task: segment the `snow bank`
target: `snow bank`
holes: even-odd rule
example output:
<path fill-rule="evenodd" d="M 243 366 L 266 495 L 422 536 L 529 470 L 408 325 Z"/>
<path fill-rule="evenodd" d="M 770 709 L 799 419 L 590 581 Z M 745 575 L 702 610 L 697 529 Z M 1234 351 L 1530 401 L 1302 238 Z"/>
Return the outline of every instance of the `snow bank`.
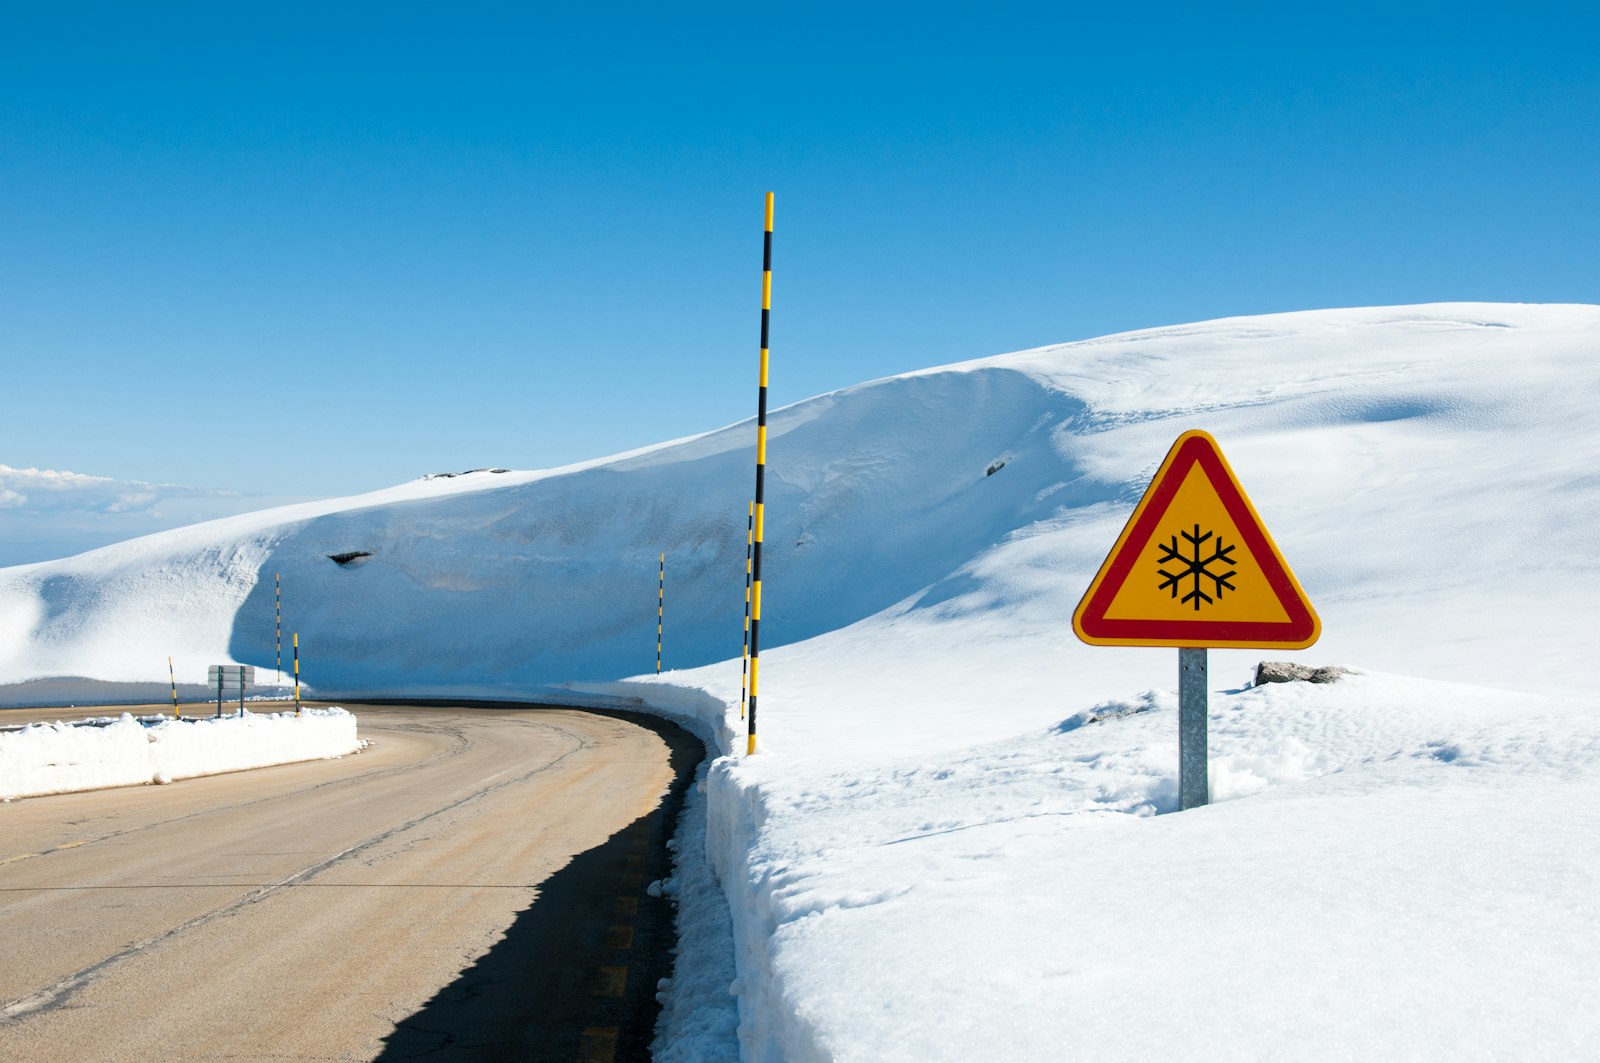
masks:
<path fill-rule="evenodd" d="M 138 719 L 131 715 L 72 722 L 37 723 L 0 733 L 0 799 L 147 784 L 293 762 L 342 756 L 359 750 L 355 717 L 343 708 L 306 708 L 298 718 L 293 712 L 184 719 Z"/>
<path fill-rule="evenodd" d="M 1456 1058 L 1505 1055 L 1576 1058 L 1600 1045 L 1600 1027 L 1578 1002 L 1600 979 L 1593 948 L 1600 915 L 1590 901 L 1598 867 L 1585 840 L 1600 824 L 1600 713 L 1590 704 L 1371 674 L 1328 686 L 1280 685 L 1212 695 L 1212 806 L 1176 816 L 1177 715 L 1171 691 L 1155 691 L 1072 715 L 1050 728 L 969 750 L 834 771 L 806 771 L 782 757 L 724 758 L 713 768 L 707 846 L 733 911 L 744 1058 L 751 1061 L 1041 1059 L 1148 1059 L 1181 1045 L 1186 1058 Z"/>
<path fill-rule="evenodd" d="M 739 1023 L 738 992 L 730 989 L 736 977 L 733 928 L 728 904 L 706 854 L 708 791 L 706 780 L 707 763 L 702 763 L 680 814 L 678 828 L 669 844 L 674 851 L 674 873 L 670 880 L 650 884 L 654 894 L 672 897 L 676 905 L 677 954 L 672 975 L 657 992 L 663 1009 L 652 1051 L 653 1063 L 730 1063 L 739 1059 Z"/>

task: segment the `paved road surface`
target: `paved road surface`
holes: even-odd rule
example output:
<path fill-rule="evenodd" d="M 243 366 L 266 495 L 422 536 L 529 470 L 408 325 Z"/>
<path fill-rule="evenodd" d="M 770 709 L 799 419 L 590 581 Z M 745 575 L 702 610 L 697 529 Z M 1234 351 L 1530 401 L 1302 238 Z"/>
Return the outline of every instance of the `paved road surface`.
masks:
<path fill-rule="evenodd" d="M 644 888 L 664 873 L 672 788 L 688 779 L 703 750 L 684 732 L 646 719 L 551 708 L 357 706 L 360 734 L 374 746 L 351 757 L 143 787 L 0 803 L 0 1060 L 385 1059 L 629 1060 L 647 1058 L 656 979 L 665 974 L 671 913 Z M 3 723 L 62 716 L 62 712 L 0 712 Z"/>

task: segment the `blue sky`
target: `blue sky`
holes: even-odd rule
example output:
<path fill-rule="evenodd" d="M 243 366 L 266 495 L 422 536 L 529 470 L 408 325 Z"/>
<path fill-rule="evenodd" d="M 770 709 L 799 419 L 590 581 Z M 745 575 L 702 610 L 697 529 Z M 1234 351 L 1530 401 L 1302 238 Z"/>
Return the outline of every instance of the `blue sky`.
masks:
<path fill-rule="evenodd" d="M 0 564 L 59 554 L 201 514 L 380 487 L 432 471 L 496 465 L 533 469 L 588 458 L 722 425 L 753 414 L 763 193 L 777 193 L 772 378 L 774 403 L 934 364 L 1118 331 L 1238 314 L 1449 299 L 1595 303 L 1600 287 L 1600 72 L 1593 15 L 1567 7 L 1180 5 L 1119 10 L 1071 5 L 488 6 L 160 4 L 151 10 L 105 5 L 9 5 L 0 17 L 0 335 L 8 396 L 0 426 Z M 81 506 L 26 489 L 34 467 L 134 483 L 114 514 L 98 489 Z"/>

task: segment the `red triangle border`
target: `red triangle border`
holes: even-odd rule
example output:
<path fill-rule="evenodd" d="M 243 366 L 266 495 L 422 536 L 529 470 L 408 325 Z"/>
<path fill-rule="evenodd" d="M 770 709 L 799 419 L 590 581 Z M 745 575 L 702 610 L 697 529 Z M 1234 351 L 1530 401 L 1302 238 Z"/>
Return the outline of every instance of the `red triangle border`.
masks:
<path fill-rule="evenodd" d="M 1108 558 L 1076 611 L 1075 627 L 1081 638 L 1092 643 L 1200 647 L 1268 647 L 1301 648 L 1315 642 L 1321 630 L 1319 621 L 1210 435 L 1200 431 L 1182 435 L 1130 520 L 1112 556 Z M 1198 464 L 1202 468 L 1289 619 L 1285 621 L 1149 620 L 1110 619 L 1104 615 L 1158 528 L 1191 468 Z"/>

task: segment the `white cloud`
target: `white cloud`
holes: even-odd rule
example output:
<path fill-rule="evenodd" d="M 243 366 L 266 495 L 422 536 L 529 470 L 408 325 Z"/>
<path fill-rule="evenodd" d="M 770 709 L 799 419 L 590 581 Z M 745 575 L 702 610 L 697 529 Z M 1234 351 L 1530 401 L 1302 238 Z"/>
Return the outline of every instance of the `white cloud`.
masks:
<path fill-rule="evenodd" d="M 0 463 L 0 507 L 15 513 L 38 515 L 72 513 L 128 514 L 153 512 L 164 500 L 194 498 L 237 498 L 239 493 L 178 485 L 119 480 L 64 470 L 16 468 Z"/>
<path fill-rule="evenodd" d="M 253 493 L 116 479 L 63 470 L 16 468 L 0 463 L 0 567 L 59 558 L 134 537 L 228 515 L 304 500 L 300 497 L 269 497 Z"/>

